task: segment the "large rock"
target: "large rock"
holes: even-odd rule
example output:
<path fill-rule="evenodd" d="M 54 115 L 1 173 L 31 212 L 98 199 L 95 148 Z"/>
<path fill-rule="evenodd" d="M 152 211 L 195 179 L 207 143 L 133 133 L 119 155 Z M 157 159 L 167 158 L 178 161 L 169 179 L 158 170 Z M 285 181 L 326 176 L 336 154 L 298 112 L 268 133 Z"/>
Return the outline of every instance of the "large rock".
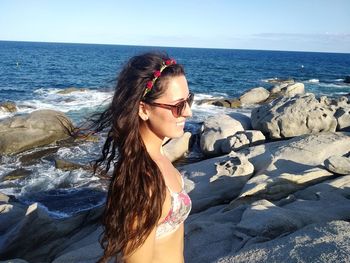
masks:
<path fill-rule="evenodd" d="M 181 169 L 185 174 L 187 179 L 185 181 L 186 190 L 189 194 L 192 200 L 192 214 L 203 210 L 212 206 L 227 202 L 238 196 L 241 190 L 252 174 L 254 169 L 253 165 L 244 156 L 238 157 L 233 154 L 201 161 L 201 162 L 196 163 L 183 166 Z"/>
<path fill-rule="evenodd" d="M 99 219 L 102 213 L 102 207 L 98 207 L 78 214 L 69 218 L 58 219 L 54 219 L 49 216 L 45 210 L 35 203 L 25 208 L 21 207 L 16 203 L 9 203 L 6 210 L 1 210 L 1 219 L 8 223 L 0 226 L 3 233 L 0 237 L 0 260 L 15 258 L 20 258 L 32 262 L 51 262 L 60 253 L 73 244 L 84 238 L 96 230 Z"/>
<path fill-rule="evenodd" d="M 17 107 L 15 103 L 13 102 L 1 102 L 0 105 L 0 110 L 4 111 L 5 112 L 9 112 L 14 113 L 12 112 L 17 112 Z"/>
<path fill-rule="evenodd" d="M 350 193 L 350 175 L 316 184 L 295 193 L 291 196 L 274 203 L 263 199 L 228 210 L 223 205 L 212 207 L 202 212 L 190 215 L 185 226 L 185 256 L 186 262 L 196 263 L 207 262 L 291 262 L 286 255 L 290 257 L 296 254 L 305 261 L 309 257 L 312 263 L 314 258 L 326 258 L 330 257 L 341 260 L 338 262 L 346 262 L 349 257 L 349 223 L 350 213 L 349 207 L 350 203 L 348 197 Z M 258 248 L 266 248 L 269 257 L 264 258 L 265 254 Z M 339 226 L 328 229 L 328 225 Z M 274 260 L 275 257 L 282 260 Z"/>
<path fill-rule="evenodd" d="M 21 152 L 30 149 L 50 144 L 68 137 L 67 129 L 71 129 L 74 125 L 72 123 L 64 113 L 51 110 L 37 110 L 26 116 L 18 116 L 7 119 L 0 122 L 0 154 L 12 154 Z"/>
<path fill-rule="evenodd" d="M 251 119 L 253 128 L 261 131 L 266 134 L 271 138 L 285 138 L 292 137 L 304 134 L 317 133 L 323 131 L 336 131 L 337 122 L 333 115 L 333 113 L 325 104 L 318 101 L 313 94 L 306 94 L 304 95 L 297 95 L 293 97 L 283 97 L 275 100 L 268 104 L 259 107 L 252 110 Z"/>
<path fill-rule="evenodd" d="M 172 139 L 167 143 L 163 146 L 164 153 L 168 158 L 171 162 L 175 161 L 184 156 L 184 154 L 188 152 L 189 146 L 189 141 L 191 137 L 191 133 L 189 132 L 185 132 L 182 136 L 178 138 Z"/>
<path fill-rule="evenodd" d="M 349 152 L 350 146 L 350 138 L 349 133 L 320 133 L 320 134 L 300 136 L 283 142 L 275 142 L 257 146 L 250 148 L 243 153 L 248 160 L 254 165 L 255 173 L 253 177 L 247 182 L 238 198 L 232 201 L 229 207 L 231 209 L 243 203 L 249 202 L 260 199 L 277 200 L 299 190 L 317 182 L 321 182 L 333 176 L 333 173 L 328 171 L 323 165 L 326 159 L 333 155 L 343 155 Z"/>
<path fill-rule="evenodd" d="M 237 253 L 220 258 L 214 262 L 221 263 L 246 263 L 244 262 L 256 263 L 289 262 L 350 262 L 350 223 L 345 221 L 332 221 L 310 225 L 291 234 L 272 241 L 260 243 L 249 246 Z"/>
<path fill-rule="evenodd" d="M 332 156 L 325 160 L 324 164 L 326 168 L 330 171 L 334 173 L 339 174 L 345 175 L 350 174 L 350 159 L 349 157 L 341 156 Z"/>
<path fill-rule="evenodd" d="M 224 153 L 228 153 L 232 151 L 236 151 L 245 148 L 263 143 L 265 141 L 265 137 L 262 133 L 261 131 L 253 130 L 247 130 L 242 132 L 238 132 L 234 135 L 233 136 L 229 136 L 226 140 L 222 142 L 221 147 L 222 152 Z"/>
<path fill-rule="evenodd" d="M 254 88 L 247 91 L 242 95 L 241 95 L 239 99 L 242 104 L 255 104 L 260 103 L 264 101 L 269 97 L 270 93 L 269 91 L 262 87 L 256 87 L 258 88 Z"/>
<path fill-rule="evenodd" d="M 242 131 L 244 130 L 240 122 L 227 115 L 218 115 L 216 116 L 210 117 L 205 120 L 202 128 L 202 132 L 200 141 L 200 145 L 201 149 L 205 155 L 212 156 L 218 155 L 222 153 L 221 150 L 221 145 L 222 141 L 228 137 L 228 136 L 233 135 L 238 131 Z"/>

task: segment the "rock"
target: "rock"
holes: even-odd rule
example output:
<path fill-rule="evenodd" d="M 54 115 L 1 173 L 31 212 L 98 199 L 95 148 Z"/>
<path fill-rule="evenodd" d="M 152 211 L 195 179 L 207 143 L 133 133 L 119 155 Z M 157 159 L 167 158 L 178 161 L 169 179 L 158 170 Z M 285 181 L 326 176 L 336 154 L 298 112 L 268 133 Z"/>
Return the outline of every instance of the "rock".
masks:
<path fill-rule="evenodd" d="M 265 140 L 265 136 L 259 131 L 254 130 L 250 130 L 250 131 L 237 132 L 234 136 L 230 136 L 225 140 L 223 141 L 221 145 L 221 149 L 223 153 L 228 153 L 232 151 L 236 151 L 245 148 L 263 143 Z"/>
<path fill-rule="evenodd" d="M 15 103 L 13 102 L 4 102 L 0 103 L 0 109 L 3 111 L 13 113 L 13 112 L 17 112 L 17 107 Z"/>
<path fill-rule="evenodd" d="M 233 119 L 239 122 L 242 126 L 244 130 L 250 130 L 252 129 L 250 115 L 248 116 L 245 114 L 237 112 L 231 112 L 226 114 L 231 117 Z"/>
<path fill-rule="evenodd" d="M 345 175 L 350 174 L 350 157 L 338 156 L 334 155 L 336 156 L 332 156 L 326 159 L 324 163 L 325 167 L 330 171 L 334 173 L 339 174 Z"/>
<path fill-rule="evenodd" d="M 341 107 L 337 109 L 334 115 L 337 121 L 337 130 L 341 130 L 348 129 L 350 128 L 350 104 L 347 108 L 343 108 Z"/>
<path fill-rule="evenodd" d="M 83 88 L 69 87 L 71 88 L 67 88 L 57 92 L 57 94 L 69 94 L 75 92 L 84 92 L 89 90 L 85 88 Z"/>
<path fill-rule="evenodd" d="M 172 139 L 167 143 L 163 146 L 164 153 L 172 163 L 174 161 L 184 156 L 185 153 L 188 152 L 189 147 L 189 143 L 191 135 L 191 133 L 189 132 L 185 132 L 182 136 L 178 138 Z"/>
<path fill-rule="evenodd" d="M 84 211 L 76 215 L 69 218 L 57 219 L 50 218 L 46 211 L 40 207 L 36 202 L 27 208 L 23 217 L 17 216 L 20 220 L 13 223 L 6 233 L 1 236 L 0 243 L 0 258 L 20 258 L 32 262 L 51 262 L 54 258 L 68 247 L 87 236 L 96 230 L 99 219 L 102 213 L 103 207 L 98 207 L 88 211 Z M 3 217 L 2 213 L 0 221 Z"/>
<path fill-rule="evenodd" d="M 283 97 L 275 100 L 268 104 L 259 107 L 252 110 L 251 118 L 253 129 L 262 131 L 265 135 L 266 134 L 271 138 L 285 138 L 292 137 L 304 134 L 317 133 L 323 131 L 335 131 L 337 123 L 332 113 L 327 106 L 318 101 L 313 94 L 306 94 L 304 95 L 297 95 L 293 97 Z"/>
<path fill-rule="evenodd" d="M 349 231 L 350 227 L 350 223 L 345 221 L 333 221 L 310 225 L 291 234 L 286 236 L 283 236 L 275 240 L 267 242 L 263 242 L 246 247 L 237 253 L 219 258 L 216 262 L 225 263 L 233 262 L 238 263 L 248 262 L 253 263 L 288 262 L 350 262 L 350 248 L 349 244 L 350 240 L 350 235 Z"/>
<path fill-rule="evenodd" d="M 242 104 L 255 104 L 260 103 L 266 100 L 269 96 L 269 91 L 262 87 L 258 87 L 247 91 L 242 95 L 241 95 L 239 99 Z"/>
<path fill-rule="evenodd" d="M 345 76 L 344 83 L 350 83 L 350 76 Z"/>
<path fill-rule="evenodd" d="M 66 115 L 61 112 L 50 110 L 37 110 L 26 116 L 18 116 L 10 118 L 0 122 L 0 154 L 13 154 L 38 147 L 50 144 L 68 137 L 67 130 L 71 129 L 73 125 Z"/>
<path fill-rule="evenodd" d="M 323 164 L 326 159 L 333 155 L 343 155 L 349 152 L 350 146 L 350 137 L 348 133 L 320 133 L 320 134 L 300 136 L 286 141 L 274 142 L 252 147 L 245 151 L 237 153 L 238 155 L 243 154 L 254 166 L 255 170 L 255 174 L 245 185 L 240 194 L 227 208 L 232 209 L 244 203 L 250 203 L 255 200 L 263 199 L 272 200 L 278 200 L 309 185 L 331 178 L 333 174 L 324 168 Z"/>
<path fill-rule="evenodd" d="M 305 92 L 304 84 L 302 83 L 295 83 L 293 84 L 292 84 L 282 88 L 281 91 L 285 96 L 289 96 L 290 97 L 294 96 L 298 94 L 304 94 Z"/>
<path fill-rule="evenodd" d="M 240 149 L 249 147 L 250 142 L 246 135 L 243 133 L 238 133 L 238 132 L 234 135 L 230 136 L 225 140 L 221 143 L 221 151 L 224 153 L 229 153 L 232 151 L 236 151 Z"/>
<path fill-rule="evenodd" d="M 19 159 L 19 160 L 22 164 L 23 165 L 32 165 L 39 162 L 41 158 L 46 157 L 55 153 L 58 151 L 59 147 L 49 147 L 51 148 L 44 149 L 40 149 L 35 151 L 28 154 L 22 155 Z"/>
<path fill-rule="evenodd" d="M 0 203 L 7 203 L 8 202 L 10 198 L 6 195 L 0 192 Z"/>
<path fill-rule="evenodd" d="M 185 225 L 185 261 L 196 263 L 207 262 L 289 262 L 295 251 L 307 247 L 304 253 L 298 253 L 298 257 L 306 261 L 306 255 L 310 257 L 310 262 L 314 262 L 313 258 L 327 258 L 335 255 L 348 256 L 349 245 L 348 241 L 350 225 L 348 221 L 350 217 L 349 202 L 348 197 L 350 193 L 350 175 L 320 183 L 294 193 L 295 197 L 288 200 L 280 200 L 281 205 L 262 199 L 249 204 L 242 205 L 232 210 L 224 209 L 225 205 L 216 206 L 195 214 L 191 214 Z M 344 226 L 340 232 L 335 229 L 324 231 L 322 227 L 329 224 L 340 225 Z M 266 259 L 254 248 L 263 247 L 269 249 L 270 256 Z M 277 249 L 290 244 L 291 253 L 288 249 L 281 251 Z M 322 235 L 315 235 L 322 231 Z M 313 229 L 317 232 L 309 232 Z M 299 242 L 294 244 L 292 240 Z M 286 254 L 287 258 L 281 258 Z M 255 261 L 253 256 L 258 257 Z M 348 262 L 344 260 L 339 262 Z"/>
<path fill-rule="evenodd" d="M 99 258 L 103 255 L 103 250 L 98 240 L 103 231 L 102 227 L 98 227 L 97 229 L 84 238 L 73 244 L 67 248 L 54 259 L 53 263 L 61 263 L 72 262 L 79 263 L 77 262 L 86 263 L 93 263 L 97 262 Z"/>
<path fill-rule="evenodd" d="M 239 195 L 241 190 L 252 174 L 254 168 L 244 156 L 237 157 L 233 154 L 214 158 L 191 164 L 182 166 L 180 171 L 184 171 L 186 177 L 185 184 L 185 188 L 192 200 L 192 213 L 196 213 L 204 210 L 214 205 L 226 203 Z"/>
<path fill-rule="evenodd" d="M 267 82 L 272 84 L 279 85 L 284 86 L 282 85 L 286 86 L 292 84 L 294 84 L 294 79 L 283 79 L 275 78 L 271 78 L 267 80 Z"/>
<path fill-rule="evenodd" d="M 229 136 L 234 134 L 238 131 L 243 131 L 243 128 L 240 122 L 234 119 L 227 115 L 217 115 L 219 116 L 208 117 L 204 122 L 200 142 L 200 147 L 204 154 L 209 156 L 213 156 L 221 154 L 221 142 Z"/>
<path fill-rule="evenodd" d="M 31 175 L 32 172 L 29 170 L 23 168 L 19 168 L 15 170 L 11 172 L 10 172 L 3 177 L 2 180 L 3 181 L 7 181 L 21 179 L 30 175 Z"/>
<path fill-rule="evenodd" d="M 227 98 L 229 99 L 204 99 L 197 102 L 199 106 L 200 105 L 206 104 L 211 105 L 224 107 L 231 108 L 237 108 L 241 107 L 241 102 L 237 99 L 231 99 Z"/>
<path fill-rule="evenodd" d="M 70 171 L 78 169 L 90 170 L 92 168 L 88 165 L 84 165 L 75 163 L 70 161 L 64 160 L 58 158 L 54 158 L 55 164 L 56 169 L 60 169 L 64 171 Z"/>

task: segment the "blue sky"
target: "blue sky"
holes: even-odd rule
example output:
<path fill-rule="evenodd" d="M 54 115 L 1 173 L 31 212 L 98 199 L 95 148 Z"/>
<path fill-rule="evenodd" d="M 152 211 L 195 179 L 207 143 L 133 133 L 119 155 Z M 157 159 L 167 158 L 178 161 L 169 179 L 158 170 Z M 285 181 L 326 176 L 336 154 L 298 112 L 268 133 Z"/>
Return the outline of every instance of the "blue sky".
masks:
<path fill-rule="evenodd" d="M 350 53 L 350 0 L 174 0 L 170 1 L 148 0 L 93 0 L 0 0 L 0 40 L 89 43 L 188 47 L 228 48 L 245 49 L 282 50 L 336 52 Z"/>

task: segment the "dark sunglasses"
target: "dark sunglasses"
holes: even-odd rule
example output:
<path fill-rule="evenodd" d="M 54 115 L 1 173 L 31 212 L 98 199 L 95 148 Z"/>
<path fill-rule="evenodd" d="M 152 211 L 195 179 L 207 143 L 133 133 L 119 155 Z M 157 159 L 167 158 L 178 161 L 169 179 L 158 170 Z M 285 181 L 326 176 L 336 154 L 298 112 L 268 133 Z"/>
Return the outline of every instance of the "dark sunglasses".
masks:
<path fill-rule="evenodd" d="M 194 94 L 190 92 L 188 97 L 187 98 L 187 99 L 181 101 L 173 105 L 167 104 L 158 103 L 154 102 L 148 102 L 146 103 L 152 106 L 155 106 L 171 110 L 172 113 L 174 117 L 178 118 L 178 117 L 182 116 L 186 108 L 186 106 L 187 102 L 190 108 L 193 103 L 194 99 Z"/>

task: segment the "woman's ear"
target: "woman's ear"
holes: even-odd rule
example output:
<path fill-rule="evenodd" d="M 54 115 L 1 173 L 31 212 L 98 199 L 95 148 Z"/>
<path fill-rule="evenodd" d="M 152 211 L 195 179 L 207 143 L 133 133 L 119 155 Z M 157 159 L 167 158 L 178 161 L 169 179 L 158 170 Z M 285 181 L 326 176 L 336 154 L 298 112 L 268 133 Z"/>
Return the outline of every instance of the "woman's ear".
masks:
<path fill-rule="evenodd" d="M 148 113 L 146 108 L 146 104 L 144 102 L 140 102 L 139 107 L 139 115 L 142 120 L 147 121 L 148 119 Z"/>

